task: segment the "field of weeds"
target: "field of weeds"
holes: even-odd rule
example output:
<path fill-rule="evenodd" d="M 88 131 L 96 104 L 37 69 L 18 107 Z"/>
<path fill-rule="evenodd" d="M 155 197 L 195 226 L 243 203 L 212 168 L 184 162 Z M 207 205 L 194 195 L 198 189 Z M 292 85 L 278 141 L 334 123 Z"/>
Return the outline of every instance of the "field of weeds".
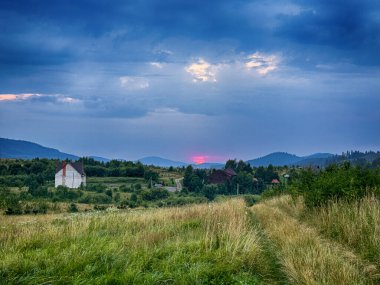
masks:
<path fill-rule="evenodd" d="M 343 284 L 380 284 L 380 234 L 379 230 L 380 206 L 378 199 L 370 196 L 354 202 L 332 202 L 323 207 L 311 209 L 306 207 L 301 197 L 295 200 L 288 196 L 281 196 L 262 201 L 248 208 L 242 199 L 232 199 L 214 203 L 174 208 L 131 210 L 126 211 L 113 209 L 102 212 L 71 214 L 8 216 L 0 216 L 0 284 Z"/>
<path fill-rule="evenodd" d="M 286 276 L 286 280 L 292 284 L 380 284 L 380 273 L 379 269 L 380 245 L 379 224 L 380 218 L 380 203 L 375 197 L 369 197 L 353 202 L 332 202 L 325 206 L 312 209 L 306 208 L 302 198 L 294 200 L 289 196 L 283 196 L 264 201 L 252 207 L 251 209 L 267 235 L 276 245 L 276 255 L 281 265 L 281 269 Z"/>
<path fill-rule="evenodd" d="M 250 214 L 242 200 L 230 200 L 224 202 L 178 208 L 155 209 L 128 211 L 114 211 L 77 214 L 33 216 L 0 216 L 0 282 L 4 284 L 262 284 L 275 283 L 279 279 L 275 266 L 276 262 L 266 249 L 266 242 L 259 230 L 251 221 Z"/>

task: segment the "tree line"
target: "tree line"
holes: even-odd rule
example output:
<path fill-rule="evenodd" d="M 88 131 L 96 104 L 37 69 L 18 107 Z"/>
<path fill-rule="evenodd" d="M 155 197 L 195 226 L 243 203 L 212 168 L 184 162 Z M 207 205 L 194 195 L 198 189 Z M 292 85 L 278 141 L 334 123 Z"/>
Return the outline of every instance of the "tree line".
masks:
<path fill-rule="evenodd" d="M 212 199 L 217 195 L 255 194 L 259 194 L 263 192 L 272 181 L 274 179 L 279 179 L 278 171 L 271 165 L 264 167 L 252 168 L 248 162 L 233 160 L 228 160 L 223 169 L 233 169 L 237 174 L 223 183 L 217 184 L 209 184 L 207 179 L 209 175 L 212 175 L 213 171 L 219 171 L 217 170 L 194 169 L 190 164 L 185 170 L 183 183 L 184 191 L 187 191 L 191 193 L 197 193 L 205 195 L 207 198 Z"/>

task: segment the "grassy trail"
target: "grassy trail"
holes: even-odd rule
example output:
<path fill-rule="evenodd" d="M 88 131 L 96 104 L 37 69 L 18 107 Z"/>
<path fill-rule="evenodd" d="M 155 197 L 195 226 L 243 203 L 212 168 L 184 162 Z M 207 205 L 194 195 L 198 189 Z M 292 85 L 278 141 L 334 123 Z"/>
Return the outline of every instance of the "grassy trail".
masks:
<path fill-rule="evenodd" d="M 298 218 L 302 210 L 299 205 L 291 203 L 290 197 L 280 197 L 254 205 L 251 209 L 254 214 L 262 225 L 267 235 L 277 246 L 277 255 L 282 267 L 284 273 L 291 284 L 342 284 L 346 285 L 350 284 L 354 285 L 361 284 L 379 284 L 375 282 L 376 274 L 376 267 L 363 260 L 337 243 L 320 236 L 319 231 L 311 226 L 301 222 Z"/>

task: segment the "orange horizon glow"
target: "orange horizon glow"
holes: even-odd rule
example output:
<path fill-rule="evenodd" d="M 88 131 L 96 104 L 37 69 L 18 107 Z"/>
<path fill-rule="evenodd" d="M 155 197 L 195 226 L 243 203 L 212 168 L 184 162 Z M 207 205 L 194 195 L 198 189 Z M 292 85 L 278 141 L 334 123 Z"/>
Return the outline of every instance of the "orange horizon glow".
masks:
<path fill-rule="evenodd" d="M 40 94 L 23 93 L 21 94 L 0 94 L 0 101 L 8 101 L 25 100 L 29 98 L 29 97 L 36 96 L 38 97 L 42 95 Z"/>

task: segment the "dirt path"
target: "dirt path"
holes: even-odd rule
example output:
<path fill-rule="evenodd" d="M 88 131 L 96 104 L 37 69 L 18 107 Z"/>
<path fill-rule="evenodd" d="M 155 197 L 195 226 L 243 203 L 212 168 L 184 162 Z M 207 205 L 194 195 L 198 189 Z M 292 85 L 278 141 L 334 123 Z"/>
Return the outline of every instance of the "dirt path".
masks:
<path fill-rule="evenodd" d="M 346 285 L 350 284 L 354 285 L 361 284 L 377 284 L 371 275 L 374 271 L 373 265 L 366 264 L 354 254 L 344 249 L 335 243 L 329 241 L 320 237 L 317 230 L 302 223 L 284 211 L 272 201 L 269 203 L 263 202 L 256 205 L 251 208 L 252 211 L 262 225 L 267 236 L 276 244 L 277 250 L 277 255 L 284 273 L 291 284 L 342 284 Z"/>
<path fill-rule="evenodd" d="M 179 178 L 175 179 L 177 191 L 179 192 L 182 191 L 182 187 L 181 180 L 183 180 L 183 176 L 182 178 Z"/>

